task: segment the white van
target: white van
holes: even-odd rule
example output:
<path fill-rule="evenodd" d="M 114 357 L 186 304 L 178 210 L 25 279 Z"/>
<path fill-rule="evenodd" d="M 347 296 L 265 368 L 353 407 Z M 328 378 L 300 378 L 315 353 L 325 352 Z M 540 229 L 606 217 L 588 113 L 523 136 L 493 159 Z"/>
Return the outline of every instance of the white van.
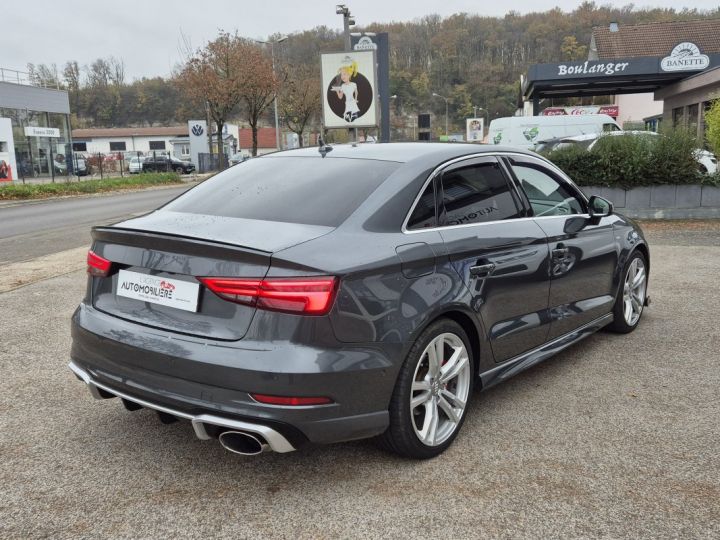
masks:
<path fill-rule="evenodd" d="M 506 146 L 533 149 L 538 142 L 587 134 L 599 134 L 604 132 L 622 130 L 612 117 L 602 114 L 588 114 L 584 115 L 527 116 L 497 118 L 490 122 L 488 143 Z"/>

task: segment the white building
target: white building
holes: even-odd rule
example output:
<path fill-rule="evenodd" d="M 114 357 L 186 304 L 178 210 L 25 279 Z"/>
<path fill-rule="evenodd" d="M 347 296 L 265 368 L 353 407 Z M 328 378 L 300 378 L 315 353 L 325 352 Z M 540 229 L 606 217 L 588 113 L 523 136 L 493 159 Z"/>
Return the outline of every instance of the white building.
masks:
<path fill-rule="evenodd" d="M 132 153 L 139 152 L 145 156 L 153 152 L 171 154 L 181 159 L 189 159 L 188 128 L 186 124 L 181 126 L 134 128 L 100 128 L 72 129 L 73 151 L 77 152 L 98 153 L 128 152 Z"/>

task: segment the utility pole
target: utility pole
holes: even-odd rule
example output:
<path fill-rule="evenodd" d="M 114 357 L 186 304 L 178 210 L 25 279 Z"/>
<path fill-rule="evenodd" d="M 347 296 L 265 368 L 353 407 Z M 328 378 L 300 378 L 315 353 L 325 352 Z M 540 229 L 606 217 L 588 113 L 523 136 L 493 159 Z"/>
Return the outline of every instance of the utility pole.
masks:
<path fill-rule="evenodd" d="M 445 136 L 447 137 L 449 133 L 448 130 L 448 102 L 449 102 L 448 98 L 447 98 L 436 93 L 432 93 L 433 97 L 437 97 L 443 99 L 445 102 Z"/>
<path fill-rule="evenodd" d="M 344 47 L 346 52 L 352 51 L 351 46 L 350 27 L 355 25 L 355 21 L 350 12 L 349 8 L 344 4 L 340 4 L 336 6 L 336 14 L 344 16 L 343 17 Z"/>
<path fill-rule="evenodd" d="M 276 149 L 281 151 L 280 141 L 279 124 L 278 107 L 278 103 L 277 90 L 274 95 L 274 113 L 275 121 Z M 288 36 L 282 36 L 276 40 L 267 42 L 268 41 L 262 41 L 256 40 L 256 43 L 265 44 L 270 44 L 271 48 L 271 55 L 273 75 L 275 75 L 275 68 L 274 45 L 286 41 L 288 38 Z"/>
<path fill-rule="evenodd" d="M 343 24 L 344 46 L 345 52 L 351 52 L 352 48 L 351 44 L 350 27 L 355 25 L 355 21 L 347 5 L 343 4 L 338 4 L 336 7 L 336 14 L 343 16 Z M 357 128 L 348 128 L 348 132 L 352 141 L 357 141 Z"/>

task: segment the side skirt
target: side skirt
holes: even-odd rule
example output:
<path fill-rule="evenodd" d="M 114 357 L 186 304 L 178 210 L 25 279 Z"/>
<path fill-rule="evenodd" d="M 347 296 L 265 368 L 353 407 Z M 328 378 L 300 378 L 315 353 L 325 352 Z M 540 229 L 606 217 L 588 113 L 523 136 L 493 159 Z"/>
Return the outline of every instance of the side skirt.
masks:
<path fill-rule="evenodd" d="M 492 369 L 480 374 L 483 391 L 539 363 L 596 332 L 614 320 L 613 313 L 609 313 L 549 342 L 515 357 Z"/>

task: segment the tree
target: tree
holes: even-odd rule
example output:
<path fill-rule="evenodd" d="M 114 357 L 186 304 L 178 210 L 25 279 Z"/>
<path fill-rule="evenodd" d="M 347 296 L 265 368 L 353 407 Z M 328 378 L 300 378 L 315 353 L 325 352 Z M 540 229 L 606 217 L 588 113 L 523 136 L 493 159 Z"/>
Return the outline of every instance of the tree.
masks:
<path fill-rule="evenodd" d="M 60 79 L 59 81 L 57 66 L 54 64 L 51 65 L 41 64 L 36 65 L 28 62 L 27 66 L 30 82 L 35 85 L 51 88 L 60 88 Z"/>
<path fill-rule="evenodd" d="M 708 143 L 716 155 L 720 155 L 720 98 L 713 101 L 709 109 L 705 112 L 706 134 L 706 138 Z"/>
<path fill-rule="evenodd" d="M 320 79 L 308 67 L 300 66 L 291 70 L 280 100 L 282 114 L 289 129 L 298 135 L 299 143 L 303 147 L 303 134 L 307 126 L 319 115 L 321 110 L 320 87 Z"/>
<path fill-rule="evenodd" d="M 258 118 L 271 102 L 277 87 L 277 82 L 270 62 L 256 45 L 234 34 L 221 32 L 219 36 L 197 52 L 187 62 L 179 75 L 178 80 L 184 91 L 191 99 L 207 103 L 208 111 L 217 128 L 217 143 L 219 151 L 221 168 L 225 166 L 222 136 L 223 127 L 232 113 L 243 102 L 253 134 L 253 155 L 257 155 L 257 130 Z"/>
<path fill-rule="evenodd" d="M 271 104 L 280 85 L 273 69 L 272 63 L 256 45 L 246 41 L 243 54 L 243 59 L 246 69 L 241 88 L 241 93 L 244 111 L 252 133 L 252 155 L 257 156 L 257 138 L 258 122 L 262 114 Z"/>
<path fill-rule="evenodd" d="M 579 44 L 575 36 L 566 36 L 563 40 L 561 47 L 561 51 L 565 60 L 572 61 L 580 60 L 587 57 L 587 46 Z"/>

